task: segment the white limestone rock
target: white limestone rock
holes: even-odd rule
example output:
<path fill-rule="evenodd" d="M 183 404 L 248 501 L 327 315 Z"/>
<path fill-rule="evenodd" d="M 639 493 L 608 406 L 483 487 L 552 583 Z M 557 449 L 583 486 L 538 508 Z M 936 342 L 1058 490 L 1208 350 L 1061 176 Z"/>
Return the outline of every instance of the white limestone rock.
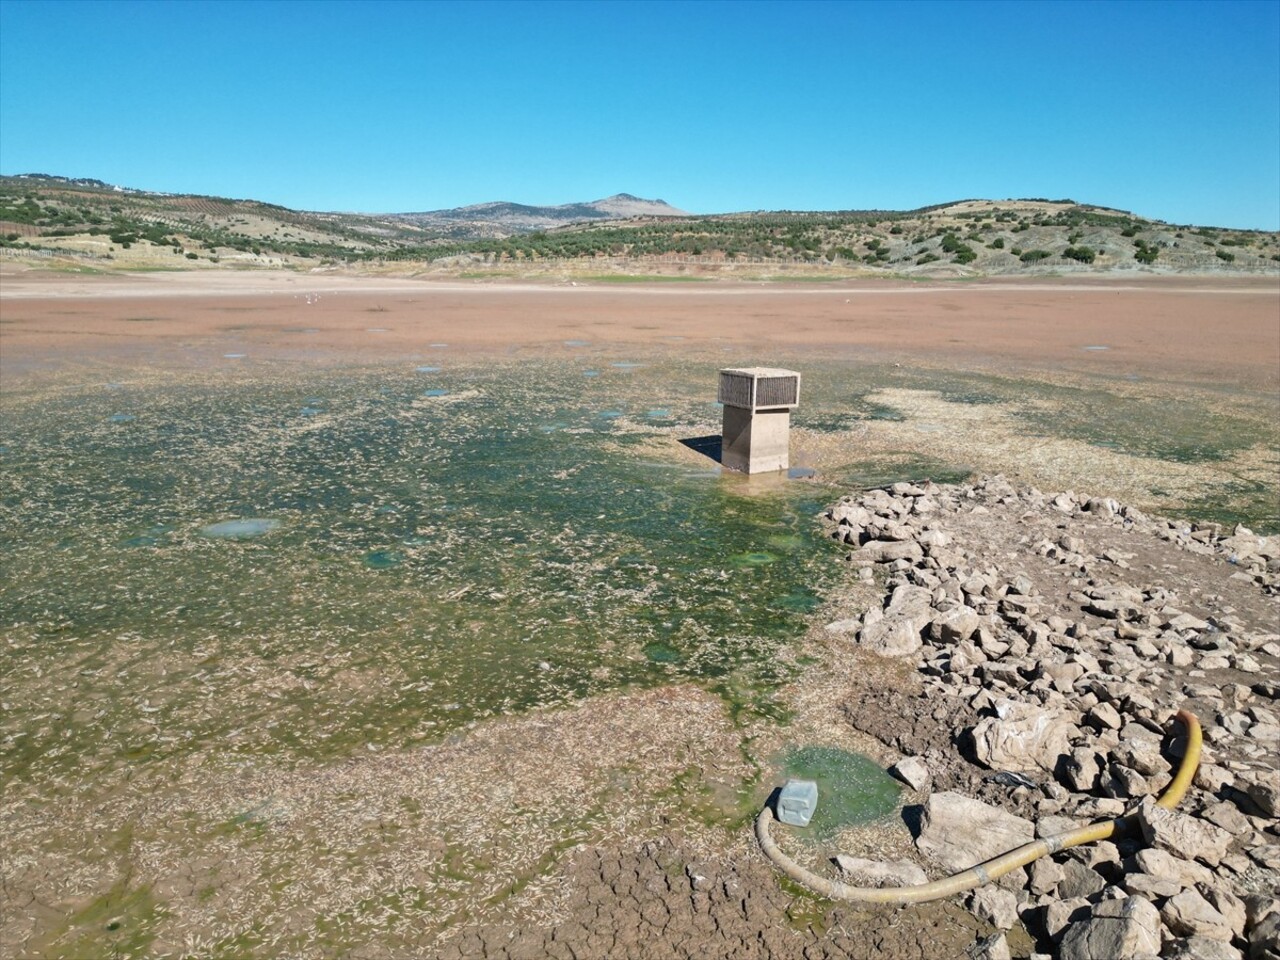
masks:
<path fill-rule="evenodd" d="M 1034 837 L 1034 826 L 1030 821 L 978 800 L 950 792 L 931 794 L 924 806 L 920 832 L 915 844 L 922 854 L 952 872 L 961 871 L 1031 841 Z"/>
<path fill-rule="evenodd" d="M 1154 906 L 1143 898 L 1131 896 L 1127 898 L 1101 901 L 1092 908 L 1088 919 L 1070 924 L 1062 939 L 1060 953 L 1062 960 L 1133 960 L 1158 956 L 1161 948 L 1161 928 L 1160 915 Z"/>
<path fill-rule="evenodd" d="M 1231 834 L 1203 820 L 1157 806 L 1154 798 L 1148 796 L 1143 798 L 1137 812 L 1144 837 L 1148 843 L 1185 860 L 1198 860 L 1215 867 L 1227 853 L 1232 841 Z"/>
<path fill-rule="evenodd" d="M 924 870 L 914 863 L 905 860 L 889 861 L 877 861 L 840 854 L 833 858 L 841 873 L 875 887 L 887 886 L 892 887 L 912 886 L 928 883 L 928 878 Z"/>
<path fill-rule="evenodd" d="M 1076 731 L 1073 725 L 1066 721 L 1064 711 L 1008 700 L 995 702 L 997 717 L 981 720 L 970 732 L 976 757 L 984 765 L 992 769 L 1012 771 L 1022 771 L 1037 767 L 1052 774 L 1057 766 L 1060 756 L 1071 753 L 1070 742 Z"/>

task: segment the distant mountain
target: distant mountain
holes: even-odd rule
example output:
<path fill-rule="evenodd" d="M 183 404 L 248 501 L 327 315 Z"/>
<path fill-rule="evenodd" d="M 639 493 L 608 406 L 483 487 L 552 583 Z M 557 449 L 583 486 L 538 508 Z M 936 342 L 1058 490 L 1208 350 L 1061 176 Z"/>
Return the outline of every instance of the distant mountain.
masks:
<path fill-rule="evenodd" d="M 490 202 L 455 208 L 425 212 L 390 214 L 388 218 L 411 224 L 428 232 L 436 232 L 455 240 L 505 237 L 565 226 L 569 224 L 650 217 L 669 218 L 682 218 L 690 215 L 660 200 L 647 200 L 624 192 L 599 200 L 552 206 L 534 206 L 508 202 Z"/>

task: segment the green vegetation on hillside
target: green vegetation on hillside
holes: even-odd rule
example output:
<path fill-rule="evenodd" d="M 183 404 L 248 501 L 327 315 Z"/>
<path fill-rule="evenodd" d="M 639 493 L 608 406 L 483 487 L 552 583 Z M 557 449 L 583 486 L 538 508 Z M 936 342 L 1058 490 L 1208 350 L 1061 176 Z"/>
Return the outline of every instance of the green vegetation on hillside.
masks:
<path fill-rule="evenodd" d="M 467 270 L 511 270 L 564 261 L 615 261 L 628 272 L 652 273 L 644 264 L 796 264 L 897 273 L 924 267 L 968 274 L 1054 269 L 1114 268 L 1159 263 L 1169 269 L 1273 269 L 1280 256 L 1280 234 L 1171 226 L 1118 211 L 1062 200 L 962 201 L 910 211 L 764 212 L 706 216 L 652 216 L 615 220 L 587 219 L 555 228 L 520 233 L 509 221 L 460 218 L 442 227 L 425 229 L 409 216 L 306 213 L 254 201 L 121 190 L 96 182 L 34 176 L 0 178 L 0 247 L 111 260 L 123 251 L 155 257 L 257 265 L 353 262 L 443 263 Z"/>

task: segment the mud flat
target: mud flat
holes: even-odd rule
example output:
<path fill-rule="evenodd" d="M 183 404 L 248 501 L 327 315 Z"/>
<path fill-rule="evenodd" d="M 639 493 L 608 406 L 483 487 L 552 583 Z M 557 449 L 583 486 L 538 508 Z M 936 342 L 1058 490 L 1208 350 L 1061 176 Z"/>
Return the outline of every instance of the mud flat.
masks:
<path fill-rule="evenodd" d="M 0 952 L 17 955 L 564 956 L 938 956 L 1062 951 L 1116 926 L 1138 947 L 1246 952 L 1274 929 L 1275 548 L 1277 326 L 1275 285 L 1207 283 L 707 288 L 475 287 L 293 276 L 42 279 L 0 282 L 0 515 L 6 667 Z M 1144 837 L 1062 854 L 982 896 L 899 910 L 824 903 L 779 880 L 753 845 L 749 821 L 802 747 L 861 753 L 883 768 L 921 757 L 932 777 L 902 789 L 889 817 L 843 827 L 821 843 L 780 835 L 791 854 L 834 877 L 834 852 L 944 873 L 921 816 L 959 793 L 1031 824 L 1107 818 L 1162 786 L 1178 756 L 1169 716 L 1188 704 L 1206 724 L 1206 765 L 1181 808 L 1203 847 Z M 718 432 L 713 370 L 767 357 L 807 372 L 793 449 L 813 480 L 751 482 L 721 474 L 696 441 Z M 1000 732 L 1030 708 L 1054 719 L 1043 742 Z M 1024 756 L 993 748 L 1028 741 Z"/>
<path fill-rule="evenodd" d="M 179 273 L 83 278 L 8 271 L 0 284 L 6 372 L 32 364 L 66 365 L 114 356 L 133 362 L 204 363 L 234 349 L 260 359 L 357 361 L 428 351 L 440 341 L 462 350 L 535 350 L 570 340 L 627 344 L 668 344 L 678 336 L 689 346 L 710 344 L 764 350 L 783 348 L 847 348 L 904 358 L 1117 376 L 1130 374 L 1275 387 L 1280 377 L 1280 285 L 1273 279 L 1163 279 L 1061 282 L 839 283 L 828 286 L 772 284 L 637 285 L 618 290 L 603 284 L 567 286 L 437 282 L 269 273 Z"/>

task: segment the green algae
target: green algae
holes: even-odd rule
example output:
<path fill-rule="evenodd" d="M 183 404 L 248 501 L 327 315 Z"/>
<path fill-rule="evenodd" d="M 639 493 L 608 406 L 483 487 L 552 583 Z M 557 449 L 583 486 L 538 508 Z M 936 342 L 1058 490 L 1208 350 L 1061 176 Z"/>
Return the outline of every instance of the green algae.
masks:
<path fill-rule="evenodd" d="M 561 364 L 465 367 L 434 375 L 452 403 L 422 403 L 421 373 L 383 370 L 218 379 L 223 373 L 178 384 L 73 390 L 7 409 L 6 426 L 24 442 L 4 459 L 0 503 L 0 545 L 9 571 L 0 588 L 13 684 L 74 694 L 100 714 L 67 710 L 56 723 L 37 721 L 35 708 L 14 710 L 0 732 L 17 734 L 0 757 L 6 776 L 52 776 L 85 766 L 144 765 L 217 742 L 232 755 L 271 755 L 284 762 L 436 740 L 476 719 L 579 699 L 609 689 L 685 680 L 722 690 L 737 717 L 784 715 L 769 691 L 787 674 L 775 656 L 804 630 L 812 602 L 835 571 L 816 518 L 822 504 L 801 483 L 758 495 L 712 473 L 626 451 L 673 427 L 705 434 L 706 396 L 697 386 L 664 389 L 661 424 L 600 419 L 599 411 L 644 410 L 674 368 L 656 363 L 607 369 L 591 381 L 569 360 Z M 123 400 L 144 415 L 122 430 L 106 421 Z M 296 415 L 323 396 L 323 416 Z"/>
<path fill-rule="evenodd" d="M 448 393 L 426 403 L 421 372 L 407 368 L 295 372 L 221 370 L 181 381 L 101 383 L 44 392 L 37 403 L 7 396 L 0 494 L 1 605 L 13 688 L 80 700 L 102 715 L 95 722 L 68 708 L 54 722 L 21 704 L 1 721 L 0 774 L 24 775 L 119 763 L 143 764 L 225 738 L 228 752 L 293 760 L 438 740 L 472 721 L 626 687 L 687 679 L 724 696 L 734 720 L 787 719 L 775 689 L 794 675 L 778 656 L 799 636 L 838 569 L 815 518 L 839 492 L 909 479 L 964 480 L 971 466 L 893 451 L 823 468 L 822 487 L 800 480 L 760 492 L 711 464 L 692 470 L 676 440 L 718 432 L 714 365 L 647 357 L 584 369 L 576 352 L 556 361 L 470 364 L 432 371 L 431 386 Z M 806 393 L 795 422 L 838 435 L 880 412 L 864 400 L 886 386 L 933 389 L 960 403 L 1067 402 L 1067 436 L 1112 396 L 1015 380 L 800 359 Z M 1274 487 L 1244 485 L 1190 511 L 1258 525 L 1274 515 Z M 1127 403 L 1098 440 L 1152 453 L 1148 405 Z M 273 518 L 280 526 L 229 546 L 199 531 L 215 517 Z M 1199 407 L 1177 407 L 1158 429 L 1172 432 Z M 1213 426 L 1256 441 L 1246 418 Z M 109 422 L 122 408 L 137 413 L 127 425 Z M 145 710 L 162 710 L 163 735 Z M 197 710 L 194 690 L 217 707 Z"/>
<path fill-rule="evenodd" d="M 818 788 L 818 804 L 808 828 L 800 832 L 821 840 L 828 839 L 843 828 L 874 822 L 896 813 L 901 787 L 875 761 L 863 755 L 832 747 L 815 745 L 795 748 L 782 757 L 780 763 L 784 777 L 816 781 Z"/>

